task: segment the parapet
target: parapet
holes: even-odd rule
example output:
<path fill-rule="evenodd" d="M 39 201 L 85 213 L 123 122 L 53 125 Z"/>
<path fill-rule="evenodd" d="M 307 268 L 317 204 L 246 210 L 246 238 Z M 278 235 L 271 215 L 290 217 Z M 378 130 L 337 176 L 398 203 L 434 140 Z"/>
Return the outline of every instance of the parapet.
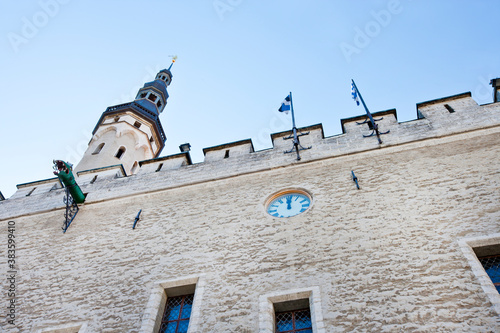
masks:
<path fill-rule="evenodd" d="M 172 155 L 139 162 L 139 170 L 133 175 L 127 176 L 120 165 L 78 172 L 76 180 L 87 195 L 84 205 L 108 199 L 159 191 L 177 187 L 217 180 L 329 158 L 334 158 L 426 140 L 500 126 L 500 103 L 494 103 L 479 105 L 472 99 L 470 92 L 460 94 L 417 104 L 417 119 L 398 123 L 396 109 L 391 109 L 373 113 L 381 132 L 390 132 L 381 136 L 382 144 L 374 137 L 364 137 L 371 132 L 369 123 L 360 124 L 367 118 L 365 114 L 341 120 L 342 133 L 325 138 L 322 124 L 313 125 L 297 129 L 304 135 L 299 137 L 301 145 L 310 149 L 300 151 L 301 161 L 297 160 L 294 153 L 286 154 L 293 146 L 291 130 L 272 134 L 272 148 L 255 151 L 251 138 L 223 144 L 203 149 L 205 157 L 204 162 L 193 164 L 188 151 Z M 0 209 L 0 219 L 63 207 L 62 198 L 64 191 L 57 178 L 18 185 L 17 193 L 7 200 L 0 201 L 0 205 L 8 209 Z M 33 206 L 25 201 L 35 197 L 37 201 Z"/>
<path fill-rule="evenodd" d="M 139 162 L 140 169 L 138 174 L 147 173 L 160 172 L 177 169 L 183 166 L 192 164 L 191 158 L 189 152 L 182 152 L 177 154 L 146 160 Z"/>
<path fill-rule="evenodd" d="M 251 139 L 242 140 L 202 149 L 205 157 L 204 161 L 207 162 L 215 161 L 231 157 L 231 158 L 254 152 L 254 148 Z"/>
<path fill-rule="evenodd" d="M 13 196 L 9 198 L 9 200 L 19 198 L 28 197 L 34 195 L 40 194 L 63 188 L 63 184 L 61 182 L 58 177 L 48 179 L 36 181 L 20 184 L 17 185 L 17 190 Z"/>
<path fill-rule="evenodd" d="M 119 178 L 128 176 L 127 175 L 122 164 L 118 164 L 120 165 L 115 165 L 93 169 L 80 171 L 76 172 L 76 175 L 78 180 L 78 184 L 82 185 L 91 184 L 95 183 L 97 180 Z"/>

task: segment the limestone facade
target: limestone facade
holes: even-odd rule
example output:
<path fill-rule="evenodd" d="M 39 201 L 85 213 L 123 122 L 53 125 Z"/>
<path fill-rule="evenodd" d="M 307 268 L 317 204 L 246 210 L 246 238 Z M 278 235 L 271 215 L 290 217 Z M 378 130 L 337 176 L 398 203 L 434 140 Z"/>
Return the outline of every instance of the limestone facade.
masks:
<path fill-rule="evenodd" d="M 284 302 L 304 301 L 310 306 L 314 332 L 500 332 L 500 298 L 475 256 L 474 248 L 500 244 L 500 102 L 478 106 L 468 93 L 417 104 L 418 119 L 398 124 L 395 109 L 378 113 L 380 130 L 391 132 L 381 137 L 383 144 L 379 145 L 375 137 L 363 138 L 369 132 L 368 125 L 356 125 L 364 116 L 342 120 L 343 134 L 325 138 L 321 124 L 300 129 L 310 134 L 300 138 L 303 146 L 313 146 L 302 152 L 298 162 L 293 154 L 283 154 L 292 144 L 284 139 L 290 132 L 272 134 L 273 148 L 255 152 L 250 139 L 205 149 L 205 162 L 192 164 L 188 152 L 141 162 L 133 176 L 118 166 L 80 172 L 75 176 L 87 198 L 67 232 L 62 234 L 64 190 L 56 178 L 20 185 L 13 197 L 0 202 L 1 244 L 7 239 L 8 221 L 16 222 L 17 308 L 15 326 L 2 321 L 0 327 L 7 332 L 155 332 L 167 298 L 188 290 L 195 293 L 189 332 L 274 332 L 274 309 Z M 271 196 L 286 189 L 300 189 L 312 194 L 312 204 L 306 212 L 289 218 L 275 218 L 266 213 L 265 201 Z M 7 246 L 0 247 L 0 275 L 7 276 Z M 143 211 L 135 229 L 131 228 L 139 210 Z M 351 171 L 358 177 L 360 189 L 356 188 Z M 1 284 L 0 294 L 7 295 L 6 285 Z"/>

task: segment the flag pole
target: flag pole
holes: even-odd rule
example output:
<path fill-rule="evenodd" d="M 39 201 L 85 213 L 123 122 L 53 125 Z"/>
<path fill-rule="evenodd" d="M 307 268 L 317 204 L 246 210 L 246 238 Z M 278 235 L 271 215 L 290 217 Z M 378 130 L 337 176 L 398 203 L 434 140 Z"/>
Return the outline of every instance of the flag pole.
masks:
<path fill-rule="evenodd" d="M 351 79 L 353 86 L 362 103 L 366 113 L 368 117 L 377 136 L 377 137 L 379 144 L 382 144 L 379 134 L 378 126 L 373 118 L 364 101 L 364 100 L 353 79 Z"/>
<path fill-rule="evenodd" d="M 293 146 L 291 150 L 283 152 L 286 153 L 291 153 L 295 149 L 297 157 L 297 160 L 301 160 L 300 153 L 299 155 L 299 150 L 309 149 L 312 147 L 308 147 L 306 148 L 302 147 L 299 141 L 298 137 L 309 134 L 309 132 L 305 133 L 302 133 L 298 134 L 298 131 L 295 122 L 294 110 L 293 106 L 292 93 L 291 91 L 289 95 L 287 97 L 283 103 L 284 106 L 285 101 L 288 102 L 288 97 L 290 98 L 290 107 L 292 114 L 292 134 L 289 136 L 283 138 L 284 140 L 293 139 Z"/>
<path fill-rule="evenodd" d="M 290 92 L 289 97 L 290 95 L 291 108 L 292 116 L 292 120 L 293 128 L 296 128 L 294 115 L 293 102 L 292 96 L 292 92 Z"/>
<path fill-rule="evenodd" d="M 297 129 L 295 123 L 294 111 L 293 107 L 293 103 L 292 92 L 290 92 L 290 98 L 292 117 L 292 121 L 293 129 L 292 127 L 293 137 L 293 144 L 294 144 L 297 156 L 297 160 L 300 160 L 299 147 L 299 143 L 297 133 Z"/>

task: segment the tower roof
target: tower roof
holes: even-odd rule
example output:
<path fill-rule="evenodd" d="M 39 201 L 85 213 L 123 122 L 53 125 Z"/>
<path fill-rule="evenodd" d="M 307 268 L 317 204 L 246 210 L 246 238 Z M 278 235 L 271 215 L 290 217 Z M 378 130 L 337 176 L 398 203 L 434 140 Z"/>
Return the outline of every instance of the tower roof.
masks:
<path fill-rule="evenodd" d="M 171 66 L 167 69 L 163 69 L 158 72 L 160 73 L 164 73 L 169 75 L 171 79 L 172 77 L 173 79 L 173 76 L 170 70 Z"/>
<path fill-rule="evenodd" d="M 169 97 L 167 90 L 167 87 L 164 81 L 156 79 L 156 80 L 149 82 L 145 83 L 142 89 L 141 90 L 144 88 L 151 87 L 153 87 L 159 90 L 164 96 L 165 100 Z"/>

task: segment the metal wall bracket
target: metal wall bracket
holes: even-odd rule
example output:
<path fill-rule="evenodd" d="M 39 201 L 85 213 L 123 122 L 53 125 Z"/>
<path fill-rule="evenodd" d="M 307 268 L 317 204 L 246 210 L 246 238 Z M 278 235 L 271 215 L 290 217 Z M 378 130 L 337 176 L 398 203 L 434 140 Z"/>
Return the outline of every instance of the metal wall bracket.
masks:
<path fill-rule="evenodd" d="M 142 211 L 142 208 L 138 213 L 136 217 L 133 225 L 133 229 L 135 229 L 136 225 L 140 218 L 140 215 Z"/>
<path fill-rule="evenodd" d="M 380 138 L 380 135 L 387 134 L 391 131 L 389 130 L 385 132 L 379 132 L 378 126 L 379 125 L 375 123 L 383 119 L 383 117 L 379 119 L 373 119 L 369 113 L 365 121 L 361 122 L 355 122 L 359 125 L 363 125 L 362 124 L 368 123 L 371 125 L 372 131 L 369 135 L 363 135 L 363 137 L 370 137 L 376 135 L 378 140 L 379 144 L 383 144 Z"/>
<path fill-rule="evenodd" d="M 287 137 L 283 138 L 284 140 L 293 139 L 293 147 L 288 151 L 283 152 L 286 154 L 288 153 L 292 153 L 295 149 L 297 156 L 297 160 L 301 160 L 301 158 L 299 152 L 301 150 L 305 150 L 310 149 L 313 147 L 311 146 L 307 147 L 303 147 L 300 143 L 299 139 L 297 139 L 301 136 L 308 135 L 310 132 L 303 133 L 299 131 L 299 134 L 297 134 L 297 128 L 293 127 L 291 135 Z"/>
<path fill-rule="evenodd" d="M 352 179 L 355 183 L 358 190 L 360 189 L 358 182 L 358 179 L 354 173 L 354 171 L 351 171 L 352 177 Z"/>
<path fill-rule="evenodd" d="M 66 187 L 66 193 L 64 197 L 63 201 L 66 205 L 66 210 L 64 216 L 65 216 L 65 220 L 62 228 L 63 232 L 64 233 L 65 233 L 74 219 L 77 214 L 79 210 L 79 206 L 75 203 L 73 198 L 69 191 L 69 187 Z"/>

